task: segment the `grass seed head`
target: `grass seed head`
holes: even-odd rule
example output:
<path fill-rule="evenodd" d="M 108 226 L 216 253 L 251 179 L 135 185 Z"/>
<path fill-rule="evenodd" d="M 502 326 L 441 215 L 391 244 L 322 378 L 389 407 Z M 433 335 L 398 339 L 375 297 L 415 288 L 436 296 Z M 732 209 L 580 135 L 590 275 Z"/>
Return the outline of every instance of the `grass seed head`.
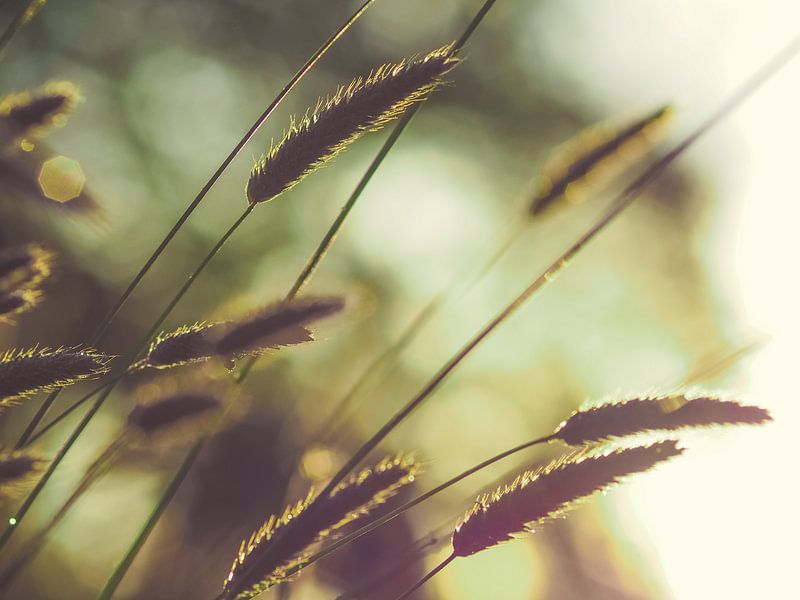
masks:
<path fill-rule="evenodd" d="M 683 393 L 668 396 L 635 398 L 620 402 L 607 403 L 576 411 L 558 427 L 554 435 L 569 445 L 578 445 L 642 433 L 727 425 L 745 424 L 758 425 L 772 420 L 768 411 L 760 407 L 746 405 L 713 397 L 688 398 Z"/>
<path fill-rule="evenodd" d="M 538 189 L 531 200 L 530 209 L 531 214 L 538 215 L 548 212 L 567 201 L 573 203 L 581 202 L 589 192 L 596 193 L 615 177 L 630 167 L 663 139 L 673 112 L 670 106 L 666 106 L 624 127 L 604 123 L 590 127 L 556 149 L 539 176 Z"/>
<path fill-rule="evenodd" d="M 646 471 L 661 462 L 682 453 L 673 440 L 648 445 L 621 449 L 603 453 L 580 452 L 554 462 L 538 472 L 524 472 L 510 484 L 479 498 L 454 531 L 452 542 L 455 556 L 468 556 L 512 539 L 541 525 L 548 520 L 559 516 L 585 498 L 612 485 L 633 474 Z"/>
<path fill-rule="evenodd" d="M 20 351 L 9 350 L 0 356 L 0 405 L 6 405 L 15 400 L 43 391 L 48 391 L 73 384 L 81 380 L 99 377 L 109 370 L 108 365 L 112 357 L 90 348 L 59 348 L 54 350 L 46 348 L 34 348 Z"/>
<path fill-rule="evenodd" d="M 401 487 L 413 481 L 421 468 L 412 455 L 400 454 L 385 459 L 372 467 L 362 470 L 337 486 L 328 497 L 313 500 L 320 503 L 313 512 L 306 512 L 312 502 L 313 493 L 309 492 L 306 499 L 288 508 L 277 518 L 273 516 L 243 544 L 223 587 L 230 595 L 240 600 L 253 597 L 287 577 L 287 571 L 304 560 L 313 544 L 336 535 L 342 527 L 364 516 L 396 494 Z M 275 546 L 270 544 L 277 529 L 291 527 Z"/>
<path fill-rule="evenodd" d="M 377 130 L 400 115 L 412 105 L 425 99 L 443 83 L 442 77 L 460 62 L 448 46 L 433 51 L 421 57 L 382 65 L 365 77 L 360 77 L 341 87 L 331 96 L 318 102 L 316 107 L 299 119 L 293 119 L 281 142 L 271 148 L 258 162 L 253 169 L 246 190 L 249 204 L 254 204 L 268 201 L 291 188 L 312 172 L 326 164 L 364 133 Z"/>

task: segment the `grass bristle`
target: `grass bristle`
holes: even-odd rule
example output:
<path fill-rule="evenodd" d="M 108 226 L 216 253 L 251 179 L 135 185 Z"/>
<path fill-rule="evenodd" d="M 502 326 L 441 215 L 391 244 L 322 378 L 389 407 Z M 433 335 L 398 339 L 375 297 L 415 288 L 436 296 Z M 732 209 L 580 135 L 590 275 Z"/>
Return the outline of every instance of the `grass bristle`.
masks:
<path fill-rule="evenodd" d="M 276 347 L 309 341 L 310 335 L 306 326 L 316 321 L 334 314 L 342 310 L 344 306 L 344 299 L 337 297 L 328 298 L 306 298 L 272 305 L 260 310 L 249 317 L 227 324 L 225 330 L 214 345 L 214 350 L 218 355 L 228 358 L 237 358 L 250 355 L 258 355 Z"/>
<path fill-rule="evenodd" d="M 25 91 L 12 94 L 0 100 L 0 142 L 5 143 L 22 137 L 43 137 L 54 127 L 62 126 L 80 99 L 79 87 L 69 81 L 51 82 L 36 91 Z"/>
<path fill-rule="evenodd" d="M 306 176 L 328 162 L 364 133 L 378 129 L 399 116 L 414 103 L 421 101 L 442 84 L 442 76 L 459 63 L 448 45 L 421 57 L 382 65 L 367 76 L 354 79 L 350 84 L 340 87 L 332 96 L 318 102 L 317 106 L 298 121 L 293 119 L 289 128 L 280 143 L 273 147 L 261 158 L 252 171 L 247 187 L 247 197 L 250 204 L 265 202 L 290 189 Z"/>
<path fill-rule="evenodd" d="M 557 461 L 537 472 L 524 472 L 511 483 L 479 498 L 454 531 L 452 542 L 455 556 L 468 556 L 512 539 L 521 534 L 531 531 L 551 518 L 558 517 L 581 500 L 618 482 L 625 477 L 648 470 L 659 463 L 682 453 L 673 439 L 650 445 L 615 450 L 605 453 L 581 452 Z"/>
<path fill-rule="evenodd" d="M 21 451 L 13 452 L 0 452 L 0 496 L 13 496 L 37 475 L 46 461 L 30 453 Z"/>
<path fill-rule="evenodd" d="M 17 315 L 27 312 L 34 308 L 42 300 L 42 295 L 39 290 L 31 289 L 22 289 L 11 292 L 0 292 L 0 322 L 12 322 Z"/>
<path fill-rule="evenodd" d="M 756 406 L 744 405 L 737 402 L 711 397 L 687 398 L 683 393 L 669 396 L 636 398 L 620 402 L 608 403 L 575 412 L 559 426 L 554 436 L 571 445 L 577 445 L 647 432 L 660 431 L 672 431 L 680 429 L 742 424 L 760 425 L 772 420 L 768 410 Z"/>
<path fill-rule="evenodd" d="M 539 189 L 531 200 L 530 211 L 533 215 L 539 215 L 553 208 L 565 199 L 572 203 L 580 202 L 590 190 L 595 191 L 630 166 L 661 140 L 672 115 L 672 108 L 667 106 L 625 127 L 602 124 L 590 127 L 556 149 L 544 168 L 539 178 Z"/>
<path fill-rule="evenodd" d="M 47 391 L 73 384 L 81 380 L 99 377 L 109 370 L 108 365 L 112 357 L 91 349 L 65 348 L 51 349 L 45 348 L 41 349 L 34 348 L 20 351 L 7 351 L 0 358 L 0 405 L 5 405 L 16 399 L 22 398 L 43 391 Z"/>
<path fill-rule="evenodd" d="M 357 473 L 334 489 L 329 497 L 313 500 L 320 503 L 313 512 L 305 512 L 311 502 L 312 492 L 307 498 L 288 508 L 278 517 L 273 516 L 242 545 L 223 588 L 230 597 L 241 599 L 252 598 L 273 585 L 285 579 L 287 571 L 302 561 L 313 544 L 333 536 L 345 525 L 365 515 L 396 494 L 399 488 L 413 481 L 420 467 L 411 455 L 401 455 L 385 459 L 376 465 Z M 278 529 L 291 527 L 276 545 L 270 544 Z"/>
<path fill-rule="evenodd" d="M 0 250 L 0 291 L 9 291 L 25 287 L 32 287 L 37 286 L 51 274 L 52 266 L 54 257 L 53 253 L 36 244 L 32 244 Z"/>
<path fill-rule="evenodd" d="M 206 361 L 213 357 L 214 344 L 212 340 L 213 336 L 218 333 L 225 324 L 218 322 L 200 322 L 192 325 L 182 326 L 171 332 L 159 334 L 150 346 L 147 354 L 139 366 L 161 369 L 166 369 L 193 363 Z"/>

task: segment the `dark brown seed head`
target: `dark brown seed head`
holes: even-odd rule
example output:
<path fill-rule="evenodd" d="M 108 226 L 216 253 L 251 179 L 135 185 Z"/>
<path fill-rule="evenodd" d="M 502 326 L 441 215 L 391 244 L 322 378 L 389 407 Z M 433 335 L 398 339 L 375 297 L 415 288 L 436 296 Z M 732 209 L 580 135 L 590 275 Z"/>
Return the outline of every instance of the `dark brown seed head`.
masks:
<path fill-rule="evenodd" d="M 616 450 L 602 454 L 582 452 L 555 462 L 539 472 L 525 472 L 510 484 L 480 498 L 456 528 L 452 540 L 455 556 L 469 556 L 532 530 L 546 521 L 562 514 L 581 500 L 618 482 L 622 479 L 633 474 L 646 471 L 661 462 L 682 453 L 673 439 L 651 445 Z"/>
<path fill-rule="evenodd" d="M 27 452 L 16 451 L 14 452 L 0 452 L 0 496 L 5 496 L 12 495 L 34 477 L 40 470 L 42 466 L 46 461 L 38 457 Z"/>
<path fill-rule="evenodd" d="M 424 99 L 443 83 L 441 77 L 459 63 L 448 45 L 419 58 L 392 64 L 384 64 L 365 78 L 359 77 L 346 86 L 339 88 L 334 95 L 318 103 L 315 109 L 297 121 L 293 120 L 282 141 L 261 158 L 252 171 L 247 187 L 247 197 L 250 204 L 268 201 L 291 188 L 313 171 L 323 166 L 365 132 L 377 130 L 403 113 L 409 106 Z"/>
<path fill-rule="evenodd" d="M 226 324 L 219 322 L 207 323 L 203 322 L 188 326 L 182 326 L 172 332 L 159 334 L 151 344 L 147 355 L 140 365 L 160 369 L 166 369 L 187 364 L 206 361 L 214 356 L 214 339 Z"/>
<path fill-rule="evenodd" d="M 4 292 L 0 291 L 0 322 L 4 321 L 13 322 L 14 318 L 18 315 L 29 311 L 33 308 L 40 302 L 42 295 L 38 290 L 26 289 L 23 289 L 11 292 Z"/>
<path fill-rule="evenodd" d="M 187 392 L 170 394 L 145 403 L 139 404 L 130 412 L 127 421 L 128 426 L 148 437 L 167 434 L 177 428 L 182 428 L 189 423 L 194 427 L 200 428 L 200 423 L 220 412 L 224 405 L 222 398 L 215 394 L 196 391 Z"/>
<path fill-rule="evenodd" d="M 646 432 L 659 431 L 673 431 L 679 429 L 741 424 L 762 424 L 772 420 L 769 412 L 763 408 L 745 405 L 712 397 L 687 398 L 683 393 L 670 396 L 635 398 L 620 402 L 608 403 L 575 412 L 559 426 L 554 435 L 568 444 L 577 445 Z"/>
<path fill-rule="evenodd" d="M 314 503 L 320 502 L 312 512 L 306 510 L 311 503 L 312 493 L 304 500 L 285 510 L 280 518 L 272 517 L 243 544 L 224 585 L 224 589 L 237 599 L 251 598 L 287 577 L 286 572 L 305 558 L 313 544 L 337 534 L 343 526 L 365 515 L 397 493 L 398 489 L 413 481 L 420 468 L 412 456 L 402 454 L 395 457 L 387 458 L 371 468 L 364 469 L 336 487 L 329 497 L 314 499 Z M 275 544 L 271 542 L 278 528 L 285 529 L 284 535 Z"/>
<path fill-rule="evenodd" d="M 0 101 L 0 141 L 4 144 L 18 138 L 25 137 L 44 136 L 51 128 L 63 125 L 69 115 L 80 99 L 80 91 L 73 83 L 63 81 L 51 83 L 34 92 L 22 92 L 10 95 Z"/>
<path fill-rule="evenodd" d="M 305 327 L 321 319 L 341 311 L 344 306 L 344 299 L 337 297 L 327 298 L 307 298 L 271 305 L 246 318 L 227 324 L 225 330 L 218 339 L 214 347 L 215 353 L 224 358 L 236 358 L 249 355 L 258 355 L 280 346 L 308 341 L 311 335 Z"/>
<path fill-rule="evenodd" d="M 112 357 L 92 349 L 60 348 L 55 350 L 35 348 L 21 351 L 7 351 L 0 358 L 0 404 L 7 404 L 12 400 L 22 398 L 44 390 L 49 390 L 73 384 L 84 379 L 96 378 L 108 371 L 108 364 Z"/>

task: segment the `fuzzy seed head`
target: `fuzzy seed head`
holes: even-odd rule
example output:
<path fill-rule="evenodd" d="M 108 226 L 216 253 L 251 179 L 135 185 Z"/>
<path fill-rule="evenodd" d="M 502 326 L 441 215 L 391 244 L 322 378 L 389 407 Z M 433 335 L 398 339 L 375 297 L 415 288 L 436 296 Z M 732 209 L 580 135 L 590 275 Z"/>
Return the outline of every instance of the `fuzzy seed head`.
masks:
<path fill-rule="evenodd" d="M 214 352 L 221 357 L 230 358 L 237 358 L 250 355 L 260 355 L 268 350 L 283 346 L 309 341 L 310 335 L 305 326 L 341 311 L 344 306 L 344 299 L 337 297 L 327 298 L 307 298 L 270 305 L 248 317 L 228 324 L 214 345 Z"/>
<path fill-rule="evenodd" d="M 288 130 L 279 144 L 271 147 L 267 154 L 260 159 L 252 171 L 247 187 L 247 197 L 250 204 L 265 202 L 292 188 L 306 176 L 327 163 L 364 133 L 377 130 L 400 115 L 413 104 L 427 98 L 429 94 L 442 85 L 442 77 L 460 62 L 448 46 L 415 59 L 382 65 L 366 77 L 360 77 L 341 87 L 331 96 L 318 102 L 316 107 L 298 120 L 293 119 Z"/>
<path fill-rule="evenodd" d="M 195 429 L 202 428 L 202 424 L 212 418 L 220 412 L 224 406 L 222 398 L 215 394 L 198 391 L 186 391 L 167 395 L 148 402 L 138 404 L 129 414 L 127 423 L 130 428 L 149 438 L 156 436 L 168 435 L 173 432 L 188 425 Z"/>
<path fill-rule="evenodd" d="M 0 452 L 0 497 L 14 495 L 39 473 L 46 461 L 28 452 L 20 451 L 12 452 Z"/>
<path fill-rule="evenodd" d="M 768 411 L 760 407 L 746 405 L 713 397 L 687 398 L 683 393 L 670 396 L 635 398 L 620 402 L 604 404 L 594 407 L 576 411 L 558 427 L 554 435 L 569 445 L 578 445 L 647 432 L 672 431 L 682 429 L 742 424 L 759 425 L 772 420 Z"/>
<path fill-rule="evenodd" d="M 624 127 L 607 124 L 596 125 L 585 130 L 555 150 L 539 178 L 539 189 L 531 200 L 530 211 L 532 215 L 540 215 L 566 202 L 580 203 L 589 192 L 598 192 L 608 183 L 631 166 L 662 140 L 672 116 L 672 108 L 667 106 Z"/>
<path fill-rule="evenodd" d="M 33 348 L 28 350 L 16 351 L 10 350 L 0 356 L 0 405 L 6 405 L 15 400 L 43 391 L 47 391 L 73 384 L 81 380 L 96 378 L 109 371 L 108 364 L 113 358 L 90 348 L 83 349 L 75 348 L 41 349 Z"/>
<path fill-rule="evenodd" d="M 510 540 L 541 525 L 548 520 L 562 515 L 581 500 L 616 483 L 633 474 L 646 471 L 661 462 L 682 453 L 673 439 L 646 446 L 627 448 L 599 454 L 584 451 L 557 461 L 537 472 L 525 472 L 509 484 L 479 498 L 455 530 L 452 541 L 455 555 L 465 557 Z"/>
<path fill-rule="evenodd" d="M 26 91 L 9 95 L 0 101 L 0 140 L 4 143 L 23 137 L 43 137 L 53 128 L 63 126 L 69 115 L 80 100 L 80 89 L 71 82 L 62 81 L 48 84 L 33 92 Z"/>
<path fill-rule="evenodd" d="M 414 480 L 420 468 L 413 456 L 406 453 L 384 459 L 373 467 L 362 470 L 337 486 L 327 498 L 318 498 L 313 501 L 320 503 L 313 512 L 306 512 L 312 501 L 313 495 L 310 491 L 306 499 L 286 509 L 280 518 L 271 517 L 241 548 L 223 588 L 237 599 L 252 598 L 287 577 L 287 572 L 307 558 L 311 545 L 336 535 L 343 526 L 364 516 L 396 494 L 400 488 Z M 269 545 L 279 527 L 291 527 L 276 545 Z"/>
<path fill-rule="evenodd" d="M 172 332 L 159 334 L 151 344 L 146 357 L 142 362 L 140 366 L 160 369 L 166 369 L 193 363 L 208 361 L 214 354 L 214 339 L 224 327 L 224 323 L 216 322 L 207 323 L 201 322 L 188 326 L 182 326 Z"/>

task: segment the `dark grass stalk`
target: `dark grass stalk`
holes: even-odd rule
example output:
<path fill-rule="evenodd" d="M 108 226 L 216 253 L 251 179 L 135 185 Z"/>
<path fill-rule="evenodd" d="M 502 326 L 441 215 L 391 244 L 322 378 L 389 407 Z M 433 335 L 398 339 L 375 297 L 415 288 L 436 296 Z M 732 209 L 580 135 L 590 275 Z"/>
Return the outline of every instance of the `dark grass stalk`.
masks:
<path fill-rule="evenodd" d="M 419 319 L 414 321 L 395 343 L 370 365 L 354 387 L 340 401 L 331 412 L 331 416 L 320 426 L 319 431 L 326 431 L 324 439 L 320 434 L 312 436 L 311 443 L 327 443 L 335 439 L 340 427 L 334 427 L 335 422 L 346 421 L 350 415 L 343 415 L 358 389 L 368 379 L 386 363 L 395 358 L 413 339 L 416 332 L 420 331 L 442 306 L 449 302 L 457 301 L 477 285 L 496 265 L 529 227 L 529 219 L 515 213 L 509 226 L 491 238 L 503 240 L 495 250 L 465 282 L 448 285 L 436 298 L 427 305 Z M 587 154 L 580 156 L 568 169 L 562 180 L 555 185 L 545 197 L 536 192 L 533 207 L 529 207 L 528 212 L 538 215 L 544 208 L 563 196 L 569 183 L 579 179 L 598 167 L 600 160 L 607 157 L 632 140 L 642 136 L 656 122 L 664 119 L 669 109 L 663 108 L 655 113 L 621 130 Z M 375 387 L 380 387 L 385 381 L 388 375 Z"/>
<path fill-rule="evenodd" d="M 542 444 L 555 438 L 551 434 L 518 445 L 492 457 L 476 465 L 425 493 L 367 524 L 338 540 L 309 558 L 287 573 L 291 575 L 327 556 L 342 547 L 386 524 L 412 508 L 474 474 L 507 457 L 534 446 Z"/>
<path fill-rule="evenodd" d="M 335 241 L 344 223 L 368 184 L 388 154 L 420 108 L 422 104 L 414 104 L 400 118 L 337 216 L 299 275 L 285 298 L 290 300 L 298 295 L 309 281 L 332 245 Z M 486 0 L 462 33 L 452 46 L 452 54 L 457 55 L 461 50 L 497 0 Z M 253 357 L 243 368 L 238 377 L 238 381 L 244 381 L 259 357 Z"/>
<path fill-rule="evenodd" d="M 120 436 L 110 443 L 87 469 L 71 495 L 53 516 L 44 528 L 27 541 L 14 560 L 7 564 L 4 570 L 0 574 L 0 592 L 7 589 L 38 554 L 47 542 L 48 536 L 63 519 L 78 500 L 108 469 L 119 451 L 125 445 L 125 438 Z"/>
<path fill-rule="evenodd" d="M 294 299 L 311 278 L 332 244 L 350 212 L 371 179 L 421 105 L 417 104 L 412 106 L 402 115 L 344 206 L 287 295 L 286 300 Z M 187 456 L 152 512 L 129 550 L 115 569 L 97 600 L 105 600 L 113 594 L 166 507 L 185 478 L 203 447 L 205 441 L 201 438 Z M 452 47 L 452 52 L 457 53 L 461 50 L 477 27 L 497 0 L 486 0 L 464 31 Z M 252 357 L 237 375 L 236 382 L 240 384 L 246 379 L 258 357 Z"/>
<path fill-rule="evenodd" d="M 16 13 L 9 24 L 0 36 L 0 60 L 2 58 L 13 37 L 25 26 L 38 11 L 37 4 L 41 5 L 44 4 L 44 0 L 31 0 L 27 1 L 23 1 L 20 6 L 20 10 Z"/>
<path fill-rule="evenodd" d="M 204 445 L 206 438 L 201 438 L 194 444 L 161 497 L 154 507 L 144 525 L 120 562 L 98 595 L 96 600 L 110 600 L 130 567 L 139 551 L 146 541 L 161 516 L 171 501 Z"/>
<path fill-rule="evenodd" d="M 798 36 L 749 79 L 705 121 L 675 147 L 653 163 L 632 183 L 624 189 L 606 212 L 576 241 L 538 276 L 512 301 L 491 320 L 449 360 L 415 396 L 380 428 L 370 439 L 366 441 L 332 478 L 318 497 L 324 498 L 384 439 L 434 392 L 476 347 L 529 300 L 536 292 L 555 279 L 569 264 L 574 257 L 632 203 L 650 183 L 712 127 L 739 105 L 800 51 L 800 36 Z M 316 501 L 306 510 L 313 511 L 320 505 Z"/>
<path fill-rule="evenodd" d="M 362 389 L 383 366 L 388 364 L 403 351 L 441 305 L 442 295 L 439 295 L 424 308 L 412 321 L 398 339 L 370 363 L 355 382 L 329 412 L 329 415 L 309 438 L 308 446 L 329 444 L 337 438 L 338 434 L 352 415 L 355 409 L 353 401 Z"/>
<path fill-rule="evenodd" d="M 367 382 L 386 365 L 390 364 L 396 358 L 415 340 L 417 336 L 446 304 L 457 301 L 477 285 L 515 243 L 527 228 L 527 223 L 516 218 L 519 225 L 508 230 L 504 240 L 491 256 L 463 283 L 456 281 L 447 286 L 425 306 L 418 316 L 410 323 L 397 340 L 393 343 L 370 364 L 357 381 L 329 413 L 329 417 L 319 426 L 316 433 L 311 436 L 310 444 L 328 444 L 333 443 L 356 411 L 358 403 L 354 403 L 356 396 Z M 371 389 L 379 389 L 389 378 L 394 371 L 390 370 Z"/>
<path fill-rule="evenodd" d="M 17 449 L 26 448 L 32 445 L 55 426 L 90 399 L 110 386 L 115 384 L 130 373 L 127 370 L 126 371 L 105 382 L 89 392 L 72 404 L 49 422 L 34 433 L 29 434 L 26 441 L 22 445 L 17 447 Z"/>
<path fill-rule="evenodd" d="M 178 232 L 228 167 L 288 94 L 295 86 L 315 65 L 332 46 L 355 22 L 375 0 L 366 0 L 328 39 L 295 74 L 245 134 L 212 175 L 160 243 L 98 326 L 91 338 L 90 345 L 98 342 L 103 336 L 131 295 Z M 38 424 L 44 417 L 59 394 L 59 389 L 49 395 L 34 417 L 32 424 L 27 427 L 18 444 L 22 446 Z"/>
<path fill-rule="evenodd" d="M 442 570 L 451 562 L 456 558 L 455 552 L 453 552 L 417 582 L 399 596 L 398 595 L 397 600 L 403 600 L 425 584 L 425 583 Z"/>
<path fill-rule="evenodd" d="M 61 447 L 46 471 L 17 512 L 14 524 L 10 524 L 0 538 L 0 550 L 5 545 L 18 527 L 33 502 L 39 494 L 60 463 L 106 400 L 113 391 L 122 377 L 117 377 L 96 400 Z M 251 204 L 246 209 L 200 263 L 181 288 L 167 305 L 149 331 L 143 338 L 134 354 L 134 361 L 148 345 L 150 340 L 159 329 L 171 311 L 189 289 L 192 284 L 223 246 L 239 225 L 250 213 L 253 208 Z M 134 362 L 132 360 L 128 367 Z"/>

